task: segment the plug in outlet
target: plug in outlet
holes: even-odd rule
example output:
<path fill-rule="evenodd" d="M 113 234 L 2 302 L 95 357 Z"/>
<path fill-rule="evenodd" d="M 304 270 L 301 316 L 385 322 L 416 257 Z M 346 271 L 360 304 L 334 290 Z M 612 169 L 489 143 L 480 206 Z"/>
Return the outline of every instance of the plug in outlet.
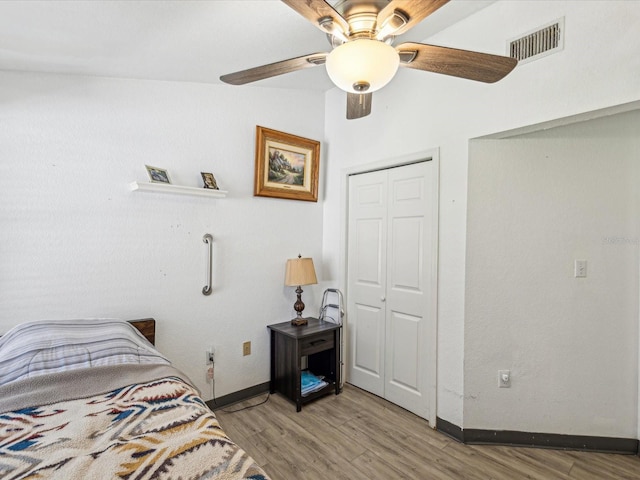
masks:
<path fill-rule="evenodd" d="M 498 371 L 499 377 L 499 381 L 498 386 L 501 388 L 510 388 L 511 386 L 511 381 L 510 370 L 500 370 Z"/>
<path fill-rule="evenodd" d="M 206 372 L 208 380 L 212 382 L 213 382 L 214 378 L 214 362 L 215 358 L 214 351 L 215 353 L 215 349 L 212 345 L 206 352 L 206 360 L 207 368 Z"/>

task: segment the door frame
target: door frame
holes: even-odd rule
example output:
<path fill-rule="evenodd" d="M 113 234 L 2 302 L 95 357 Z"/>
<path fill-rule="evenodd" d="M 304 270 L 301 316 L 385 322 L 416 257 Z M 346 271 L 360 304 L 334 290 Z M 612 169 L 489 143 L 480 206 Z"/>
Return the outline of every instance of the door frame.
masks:
<path fill-rule="evenodd" d="M 348 304 L 348 273 L 347 269 L 348 261 L 348 240 L 349 176 L 397 167 L 425 161 L 433 162 L 434 173 L 433 180 L 432 217 L 435 223 L 432 234 L 432 249 L 431 253 L 433 260 L 431 272 L 431 290 L 430 295 L 433 300 L 428 314 L 429 320 L 428 324 L 429 336 L 432 340 L 428 355 L 428 365 L 430 382 L 427 388 L 429 403 L 429 416 L 428 421 L 431 428 L 436 428 L 437 406 L 437 343 L 438 305 L 438 275 L 439 209 L 439 148 L 435 148 L 390 158 L 346 168 L 341 170 L 340 218 L 340 239 L 341 245 L 339 262 L 341 279 L 345 301 L 345 305 Z M 347 329 L 343 327 L 343 345 L 348 349 L 350 344 Z M 347 310 L 344 321 L 349 322 Z M 349 358 L 345 353 L 342 358 Z M 347 371 L 345 366 L 345 380 Z"/>

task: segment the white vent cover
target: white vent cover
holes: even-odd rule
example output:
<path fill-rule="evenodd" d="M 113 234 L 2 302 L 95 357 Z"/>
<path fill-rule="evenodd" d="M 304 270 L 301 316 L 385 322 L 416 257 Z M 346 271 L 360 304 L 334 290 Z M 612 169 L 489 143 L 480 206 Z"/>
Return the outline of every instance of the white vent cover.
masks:
<path fill-rule="evenodd" d="M 520 37 L 513 39 L 508 42 L 508 50 L 507 55 L 517 59 L 520 64 L 535 60 L 559 51 L 563 49 L 564 45 L 564 17 L 561 18 L 546 25 L 529 32 Z"/>

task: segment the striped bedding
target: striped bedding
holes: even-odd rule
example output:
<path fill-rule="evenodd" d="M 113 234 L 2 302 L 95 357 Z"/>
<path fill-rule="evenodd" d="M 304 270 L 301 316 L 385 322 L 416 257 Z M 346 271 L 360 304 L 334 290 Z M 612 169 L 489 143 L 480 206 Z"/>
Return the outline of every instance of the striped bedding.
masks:
<path fill-rule="evenodd" d="M 0 385 L 24 378 L 72 369 L 128 363 L 155 364 L 160 363 L 171 363 L 162 355 L 134 328 L 128 322 L 108 319 L 92 319 L 90 320 L 62 320 L 30 322 L 16 326 L 0 338 Z"/>
<path fill-rule="evenodd" d="M 0 364 L 3 368 L 0 387 L 0 479 L 181 479 L 268 480 L 267 476 L 246 452 L 228 438 L 187 377 L 173 366 L 125 322 L 97 321 L 82 324 L 84 333 L 70 322 L 53 322 L 50 332 L 42 323 L 11 331 L 0 339 Z M 10 358 L 14 358 L 21 373 L 16 377 L 10 373 Z M 59 349 L 70 345 L 81 346 L 83 354 L 77 354 L 70 348 L 61 355 Z M 47 351 L 56 350 L 43 360 L 34 344 Z M 101 340 L 89 342 L 94 326 Z M 113 347 L 111 353 L 104 347 L 105 342 Z M 116 338 L 127 341 L 112 342 Z"/>

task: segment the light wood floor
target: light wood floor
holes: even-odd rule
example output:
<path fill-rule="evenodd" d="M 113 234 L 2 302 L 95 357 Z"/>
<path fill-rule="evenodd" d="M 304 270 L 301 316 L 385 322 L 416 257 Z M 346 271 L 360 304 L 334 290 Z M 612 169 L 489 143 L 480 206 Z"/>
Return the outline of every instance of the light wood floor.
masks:
<path fill-rule="evenodd" d="M 640 479 L 640 456 L 516 447 L 463 445 L 430 428 L 426 421 L 384 400 L 346 384 L 343 393 L 322 398 L 303 407 L 300 413 L 295 413 L 295 405 L 278 394 L 272 395 L 266 404 L 235 413 L 217 410 L 216 415 L 227 434 L 250 454 L 274 480 L 347 479 L 351 480 L 440 479 L 508 480 L 529 479 L 598 479 Z M 257 403 L 265 398 L 265 395 L 225 408 L 230 410 Z"/>

